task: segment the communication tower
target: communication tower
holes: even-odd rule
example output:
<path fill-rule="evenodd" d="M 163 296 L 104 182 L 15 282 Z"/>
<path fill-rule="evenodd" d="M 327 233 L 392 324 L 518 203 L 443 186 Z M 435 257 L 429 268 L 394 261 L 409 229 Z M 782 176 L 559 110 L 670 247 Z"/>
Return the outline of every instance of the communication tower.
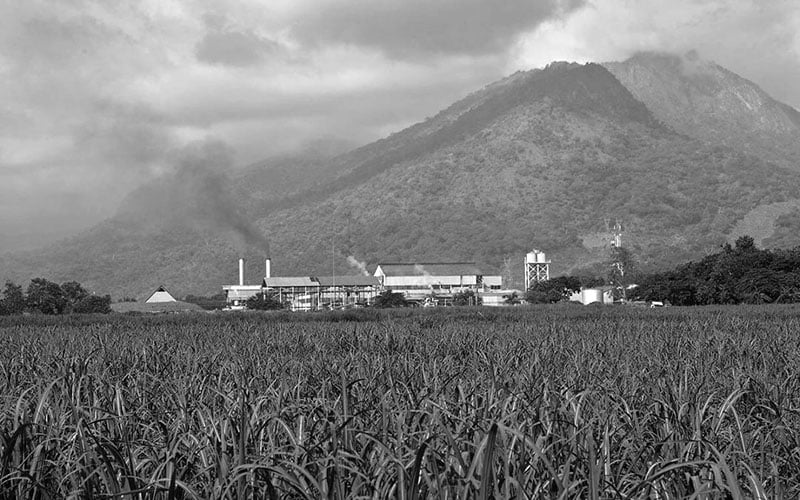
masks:
<path fill-rule="evenodd" d="M 535 249 L 525 255 L 525 289 L 527 290 L 536 283 L 550 280 L 549 267 L 551 262 L 546 259 L 545 253 Z"/>
<path fill-rule="evenodd" d="M 622 235 L 623 231 L 622 226 L 618 220 L 613 227 L 613 238 L 611 242 L 612 272 L 612 283 L 618 291 L 618 296 L 624 302 L 626 301 L 625 268 L 625 256 L 627 253 L 622 247 Z"/>
<path fill-rule="evenodd" d="M 618 248 L 622 246 L 622 235 L 623 231 L 622 229 L 622 225 L 617 221 L 614 226 L 613 231 L 613 238 L 611 241 L 611 246 Z"/>

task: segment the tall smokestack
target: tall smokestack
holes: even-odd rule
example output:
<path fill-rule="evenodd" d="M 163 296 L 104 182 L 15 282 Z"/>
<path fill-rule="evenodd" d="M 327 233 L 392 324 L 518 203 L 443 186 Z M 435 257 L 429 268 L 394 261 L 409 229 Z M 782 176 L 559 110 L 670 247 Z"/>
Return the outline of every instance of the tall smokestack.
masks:
<path fill-rule="evenodd" d="M 265 262 L 265 277 L 267 278 L 271 278 L 271 259 L 267 258 Z"/>
<path fill-rule="evenodd" d="M 244 286 L 244 283 L 245 263 L 244 259 L 240 258 L 239 261 L 239 286 Z"/>

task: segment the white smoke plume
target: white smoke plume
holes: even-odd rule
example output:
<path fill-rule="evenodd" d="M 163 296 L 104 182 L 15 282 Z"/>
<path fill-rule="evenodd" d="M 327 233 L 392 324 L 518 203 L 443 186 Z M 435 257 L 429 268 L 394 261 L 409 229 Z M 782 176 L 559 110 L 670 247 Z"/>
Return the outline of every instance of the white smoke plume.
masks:
<path fill-rule="evenodd" d="M 414 267 L 414 271 L 418 273 L 424 275 L 422 276 L 427 277 L 429 278 L 433 276 L 425 270 L 423 266 L 419 264 L 415 264 Z"/>
<path fill-rule="evenodd" d="M 429 281 L 428 285 L 431 290 L 433 290 L 433 284 L 432 280 L 433 276 L 428 272 L 425 270 L 424 266 L 423 266 L 419 264 L 415 264 L 414 266 L 414 270 L 415 272 L 420 274 L 428 280 L 425 281 Z"/>
<path fill-rule="evenodd" d="M 354 256 L 351 255 L 347 257 L 347 261 L 349 265 L 357 269 L 365 276 L 369 276 L 370 274 L 367 269 L 366 263 L 357 260 Z"/>

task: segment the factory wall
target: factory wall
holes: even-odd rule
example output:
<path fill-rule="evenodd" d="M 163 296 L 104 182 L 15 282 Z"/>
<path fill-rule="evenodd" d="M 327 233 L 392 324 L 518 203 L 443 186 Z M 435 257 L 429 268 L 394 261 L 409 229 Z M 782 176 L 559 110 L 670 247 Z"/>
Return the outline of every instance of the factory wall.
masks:
<path fill-rule="evenodd" d="M 460 287 L 461 286 L 472 286 L 477 284 L 477 276 L 445 276 L 423 275 L 421 276 L 383 276 L 383 286 L 388 287 L 426 286 L 434 285 L 444 285 Z"/>

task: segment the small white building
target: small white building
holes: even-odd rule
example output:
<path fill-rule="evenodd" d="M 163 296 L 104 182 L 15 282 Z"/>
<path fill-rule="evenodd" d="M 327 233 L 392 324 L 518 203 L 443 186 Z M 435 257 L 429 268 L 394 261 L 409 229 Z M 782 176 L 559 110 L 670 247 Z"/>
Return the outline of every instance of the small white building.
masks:
<path fill-rule="evenodd" d="M 223 286 L 223 290 L 226 296 L 226 301 L 230 309 L 239 310 L 244 309 L 248 299 L 262 292 L 262 284 L 252 285 L 245 285 L 245 259 L 239 259 L 238 285 L 227 285 Z M 266 277 L 270 277 L 270 269 L 271 263 L 270 259 L 265 259 L 265 273 Z"/>
<path fill-rule="evenodd" d="M 232 309 L 243 309 L 247 300 L 256 295 L 262 291 L 262 285 L 225 285 L 223 288 L 228 306 Z"/>

